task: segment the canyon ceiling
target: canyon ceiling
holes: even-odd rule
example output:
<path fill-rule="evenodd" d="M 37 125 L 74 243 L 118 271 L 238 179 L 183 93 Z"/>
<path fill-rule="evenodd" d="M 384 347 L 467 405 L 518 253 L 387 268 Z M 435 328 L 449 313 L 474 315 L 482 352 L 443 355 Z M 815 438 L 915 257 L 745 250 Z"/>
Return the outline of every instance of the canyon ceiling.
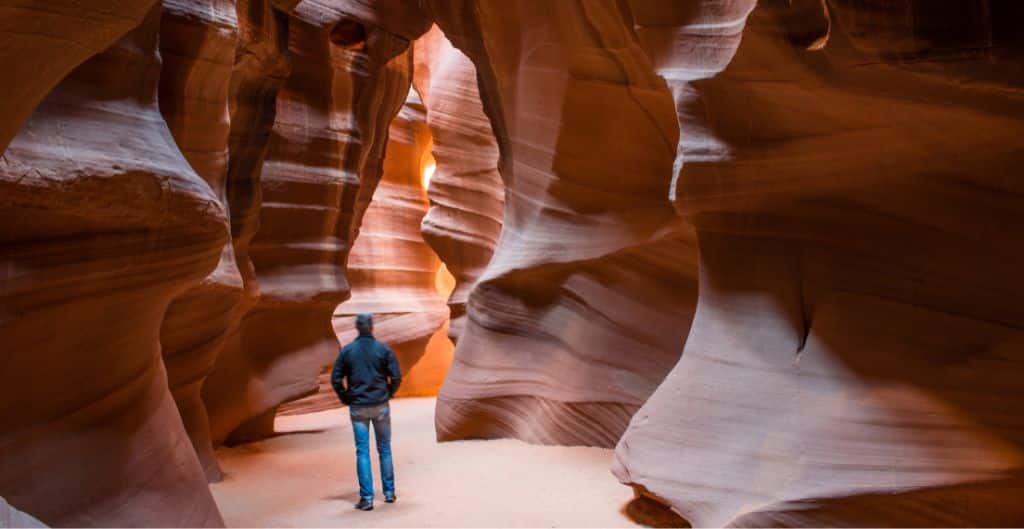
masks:
<path fill-rule="evenodd" d="M 82 526 L 222 526 L 207 482 L 221 479 L 214 448 L 270 436 L 275 415 L 338 406 L 323 376 L 358 311 L 376 312 L 378 337 L 393 345 L 407 374 L 405 395 L 437 395 L 437 439 L 513 437 L 535 443 L 614 447 L 613 477 L 695 526 L 1024 525 L 1024 177 L 1024 3 L 1011 0 L 0 0 L 0 58 L 9 77 L 0 87 L 0 468 L 0 522 Z"/>

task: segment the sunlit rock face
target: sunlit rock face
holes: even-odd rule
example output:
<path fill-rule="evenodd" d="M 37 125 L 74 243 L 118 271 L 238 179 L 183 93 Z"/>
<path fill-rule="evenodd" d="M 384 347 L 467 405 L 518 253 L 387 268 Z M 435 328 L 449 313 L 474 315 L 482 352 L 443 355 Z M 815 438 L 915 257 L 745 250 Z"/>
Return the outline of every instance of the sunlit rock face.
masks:
<path fill-rule="evenodd" d="M 416 90 L 410 90 L 407 99 L 391 124 L 381 178 L 363 218 L 349 258 L 346 274 L 351 286 L 351 297 L 334 310 L 333 327 L 340 343 L 345 344 L 359 336 L 354 327 L 355 315 L 364 312 L 374 314 L 374 336 L 387 344 L 396 353 L 404 378 L 397 396 L 437 394 L 451 356 L 451 346 L 443 336 L 448 310 L 436 285 L 442 263 L 420 236 L 420 223 L 428 208 L 424 177 L 433 163 L 430 155 L 431 137 L 426 120 L 426 109 Z M 298 413 L 341 406 L 330 384 L 330 374 L 337 350 L 321 368 L 318 394 L 282 407 L 282 413 Z M 420 361 L 444 364 L 440 366 L 420 365 Z"/>
<path fill-rule="evenodd" d="M 453 46 L 436 27 L 421 40 L 430 56 L 418 70 L 414 81 L 419 91 L 426 94 L 427 118 L 433 140 L 432 153 L 435 163 L 428 190 L 430 208 L 422 222 L 423 237 L 441 258 L 455 279 L 455 289 L 447 300 L 450 311 L 449 336 L 456 341 L 466 324 L 466 306 L 469 294 L 491 259 L 500 234 L 504 203 L 504 186 L 498 170 L 499 151 L 490 123 L 484 112 L 479 93 L 475 68 L 469 58 Z"/>
<path fill-rule="evenodd" d="M 162 5 L 163 11 L 159 42 L 162 61 L 159 94 L 160 109 L 178 147 L 196 173 L 208 183 L 226 210 L 228 205 L 226 190 L 229 127 L 228 95 L 235 54 L 237 20 L 235 2 L 220 0 L 199 1 L 165 0 Z M 198 285 L 178 297 L 168 308 L 161 330 L 161 344 L 169 385 L 186 429 L 209 479 L 216 480 L 221 476 L 212 450 L 207 413 L 200 395 L 202 385 L 212 368 L 228 334 L 238 322 L 235 306 L 240 300 L 243 283 L 236 264 L 233 247 L 230 241 L 224 246 L 217 268 Z"/>
<path fill-rule="evenodd" d="M 0 380 L 4 404 L 0 412 L 0 443 L 5 457 L 0 469 L 0 496 L 50 526 L 214 526 L 223 524 L 168 387 L 159 341 L 161 325 L 168 303 L 214 271 L 228 237 L 226 213 L 217 197 L 179 151 L 156 103 L 160 65 L 157 53 L 160 9 L 156 6 L 139 26 L 105 51 L 84 62 L 54 88 L 24 124 L 0 160 L 0 340 L 4 347 Z"/>
<path fill-rule="evenodd" d="M 503 228 L 492 258 L 469 297 L 466 323 L 457 345 L 454 362 L 437 401 L 437 427 L 439 439 L 510 436 L 535 442 L 613 446 L 635 412 L 679 358 L 695 299 L 693 235 L 679 220 L 668 198 L 678 140 L 678 128 L 672 95 L 640 46 L 615 1 L 580 3 L 521 0 L 498 4 L 483 2 L 432 2 L 432 10 L 441 29 L 477 65 L 482 97 L 503 157 L 501 169 L 506 186 Z"/>
<path fill-rule="evenodd" d="M 424 356 L 432 337 L 443 328 L 448 317 L 448 310 L 435 285 L 441 262 L 420 235 L 420 224 L 428 206 L 423 177 L 433 162 L 430 155 L 431 136 L 426 122 L 426 109 L 416 90 L 410 90 L 407 100 L 391 124 L 382 177 L 367 211 L 348 262 L 348 276 L 352 286 L 352 297 L 335 310 L 334 326 L 340 341 L 346 343 L 356 338 L 354 319 L 356 314 L 364 312 L 374 313 L 374 336 L 386 343 L 395 351 L 404 375 L 399 395 L 436 394 L 442 380 L 416 380 L 416 365 Z"/>
<path fill-rule="evenodd" d="M 1024 350 L 1021 269 L 1024 203 L 1019 168 L 1024 111 L 1018 63 L 1021 41 L 1005 22 L 1021 13 L 1010 3 L 928 2 L 829 1 L 827 13 L 813 2 L 762 2 L 751 14 L 732 62 L 717 77 L 692 83 L 693 103 L 685 107 L 683 125 L 706 136 L 707 155 L 685 160 L 677 190 L 678 207 L 696 226 L 700 243 L 700 301 L 681 361 L 635 417 L 616 450 L 615 474 L 699 526 L 986 526 L 1020 524 L 1024 430 L 1019 414 Z M 680 54 L 731 47 L 752 2 L 725 13 L 717 1 L 667 19 L 679 28 Z"/>
<path fill-rule="evenodd" d="M 272 432 L 272 418 L 279 404 L 316 392 L 319 369 L 333 358 L 339 346 L 330 323 L 334 308 L 350 294 L 344 268 L 355 233 L 379 179 L 388 124 L 404 101 L 411 79 L 411 59 L 408 54 L 409 38 L 425 31 L 427 25 L 412 7 L 378 27 L 363 24 L 373 16 L 349 17 L 371 7 L 355 2 L 274 2 L 264 12 L 263 25 L 272 19 L 278 28 L 270 33 L 285 39 L 288 73 L 276 96 L 273 121 L 259 178 L 258 229 L 246 245 L 245 255 L 251 259 L 258 299 L 247 304 L 239 332 L 222 354 L 204 389 L 214 442 L 256 438 Z M 250 115 L 258 133 L 269 114 L 265 100 L 257 100 L 261 107 Z M 380 10 L 398 9 L 390 2 L 381 2 Z M 265 55 L 275 67 L 274 50 Z"/>

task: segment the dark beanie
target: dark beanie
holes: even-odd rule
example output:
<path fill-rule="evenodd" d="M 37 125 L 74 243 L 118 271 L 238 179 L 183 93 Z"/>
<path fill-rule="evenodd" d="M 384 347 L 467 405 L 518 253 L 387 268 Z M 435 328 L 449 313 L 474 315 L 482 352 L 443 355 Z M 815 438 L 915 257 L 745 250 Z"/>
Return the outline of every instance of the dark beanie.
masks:
<path fill-rule="evenodd" d="M 361 313 L 356 316 L 355 324 L 357 329 L 360 333 L 368 333 L 372 327 L 373 323 L 373 318 L 372 314 L 368 313 Z"/>

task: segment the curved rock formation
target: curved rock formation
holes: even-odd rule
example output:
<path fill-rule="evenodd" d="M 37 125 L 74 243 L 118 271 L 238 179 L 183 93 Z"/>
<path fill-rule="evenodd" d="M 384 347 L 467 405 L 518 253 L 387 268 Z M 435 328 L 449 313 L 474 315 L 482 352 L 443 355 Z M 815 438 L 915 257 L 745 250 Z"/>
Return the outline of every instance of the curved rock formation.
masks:
<path fill-rule="evenodd" d="M 273 2 L 268 13 L 283 26 L 292 68 L 277 96 L 274 121 L 262 169 L 260 188 L 259 228 L 248 247 L 260 295 L 245 315 L 236 342 L 223 353 L 204 390 L 214 442 L 262 437 L 271 431 L 277 405 L 316 391 L 317 372 L 336 354 L 338 344 L 330 324 L 334 308 L 349 295 L 344 270 L 351 241 L 379 178 L 388 123 L 397 112 L 409 89 L 412 61 L 406 52 L 410 42 L 401 32 L 409 31 L 418 10 L 412 9 L 381 27 L 366 26 L 365 20 L 378 20 L 360 10 L 368 7 L 356 0 L 326 4 L 312 0 L 299 2 Z M 418 26 L 421 33 L 427 29 L 422 16 Z M 379 8 L 386 10 L 392 4 L 384 1 Z M 349 16 L 358 12 L 362 19 Z"/>
<path fill-rule="evenodd" d="M 227 238 L 226 214 L 218 199 L 178 151 L 157 106 L 159 8 L 153 8 L 141 26 L 77 68 L 50 93 L 23 126 L 0 160 L 0 321 L 0 343 L 4 344 L 0 382 L 5 400 L 0 416 L 0 442 L 5 458 L 0 471 L 0 495 L 50 525 L 89 526 L 198 526 L 223 525 L 170 393 L 158 343 L 161 322 L 169 302 L 213 271 Z"/>
<path fill-rule="evenodd" d="M 234 1 L 212 0 L 202 3 L 180 0 L 164 0 L 160 35 L 160 52 L 163 63 L 160 80 L 159 97 L 160 109 L 179 148 L 197 174 L 207 182 L 227 210 L 226 187 L 229 131 L 228 92 L 234 61 L 237 22 Z M 189 436 L 209 479 L 217 480 L 220 476 L 209 434 L 209 420 L 200 393 L 202 385 L 213 366 L 229 332 L 238 323 L 235 308 L 240 298 L 243 285 L 235 260 L 231 241 L 224 246 L 217 268 L 197 286 L 184 293 L 169 306 L 161 330 L 161 345 L 170 388 Z"/>
<path fill-rule="evenodd" d="M 437 165 L 427 192 L 431 205 L 422 223 L 423 237 L 444 263 L 455 279 L 457 285 L 448 300 L 450 311 L 449 337 L 456 341 L 465 325 L 468 296 L 490 260 L 500 234 L 504 202 L 504 185 L 498 171 L 498 147 L 489 121 L 483 110 L 477 85 L 476 71 L 471 61 L 435 29 L 429 38 L 436 39 L 427 75 L 416 74 L 417 89 L 426 93 L 427 117 L 433 140 L 432 155 Z"/>
<path fill-rule="evenodd" d="M 229 321 L 236 322 L 255 305 L 259 297 L 259 288 L 248 248 L 259 227 L 259 214 L 261 201 L 260 180 L 264 160 L 277 111 L 277 96 L 290 70 L 287 46 L 287 18 L 273 9 L 269 0 L 241 0 L 236 5 L 239 38 L 229 90 L 230 127 L 228 140 L 229 154 L 226 177 L 226 193 L 231 215 L 232 245 L 236 263 L 243 285 L 242 295 Z M 240 324 L 229 325 L 227 338 L 201 391 L 203 402 L 208 412 L 211 445 L 220 444 L 231 430 L 247 418 L 248 395 L 242 390 L 249 374 L 244 367 L 247 363 L 246 353 L 242 348 Z M 207 464 L 208 474 L 216 478 L 215 472 Z"/>
<path fill-rule="evenodd" d="M 19 510 L 8 504 L 4 498 L 0 496 L 0 527 L 10 527 L 27 528 L 48 527 L 30 515 Z"/>
<path fill-rule="evenodd" d="M 2 83 L 0 88 L 0 153 L 5 150 L 24 122 L 50 91 L 75 68 L 90 57 L 109 48 L 115 41 L 140 24 L 157 0 L 22 0 L 0 4 L 0 41 L 4 42 L 0 50 L 0 62 L 5 65 L 6 74 L 17 82 Z"/>
<path fill-rule="evenodd" d="M 366 312 L 375 313 L 374 335 L 394 349 L 402 368 L 404 379 L 398 395 L 418 395 L 436 393 L 441 380 L 417 380 L 413 374 L 433 335 L 444 326 L 448 318 L 448 310 L 436 287 L 436 279 L 441 263 L 420 234 L 420 224 L 428 208 L 423 176 L 430 162 L 431 135 L 426 122 L 426 110 L 417 92 L 411 89 L 406 102 L 391 124 L 382 177 L 364 218 L 348 262 L 347 274 L 352 286 L 352 297 L 335 310 L 334 327 L 341 344 L 355 339 L 354 319 L 356 314 Z M 329 397 L 336 400 L 332 390 Z"/>
<path fill-rule="evenodd" d="M 633 420 L 616 451 L 615 475 L 699 526 L 993 526 L 1018 524 L 1024 515 L 1017 498 L 1023 489 L 1024 429 L 1018 414 L 1024 346 L 1024 312 L 1018 302 L 1024 250 L 1014 242 L 1024 235 L 1019 165 L 1024 95 L 1020 76 L 1005 62 L 1020 57 L 1021 43 L 1007 28 L 1011 5 L 986 2 L 987 14 L 958 2 L 871 2 L 829 0 L 828 11 L 813 12 L 813 3 L 762 3 L 753 13 L 731 65 L 719 76 L 692 84 L 696 95 L 685 114 L 716 149 L 686 161 L 678 187 L 679 207 L 698 228 L 701 255 L 700 300 L 690 336 L 678 365 Z M 731 47 L 751 3 L 723 13 L 720 2 L 708 2 L 678 17 L 682 54 Z M 716 28 L 728 39 L 706 34 Z"/>
<path fill-rule="evenodd" d="M 501 169 L 507 187 L 503 231 L 490 263 L 470 296 L 466 326 L 456 348 L 454 363 L 438 399 L 437 426 L 439 439 L 511 436 L 535 442 L 613 446 L 631 417 L 678 359 L 695 301 L 693 234 L 678 220 L 668 197 L 678 137 L 673 101 L 665 82 L 657 76 L 615 1 L 572 3 L 520 0 L 499 5 L 481 2 L 432 2 L 432 10 L 441 29 L 476 63 L 482 96 L 503 157 Z"/>

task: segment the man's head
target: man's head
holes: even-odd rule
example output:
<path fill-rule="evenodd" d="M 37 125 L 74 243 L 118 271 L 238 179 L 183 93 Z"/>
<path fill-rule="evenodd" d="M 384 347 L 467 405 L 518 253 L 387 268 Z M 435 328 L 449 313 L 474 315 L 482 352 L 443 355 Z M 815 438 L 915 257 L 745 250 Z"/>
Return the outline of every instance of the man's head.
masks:
<path fill-rule="evenodd" d="M 361 313 L 356 316 L 355 326 L 360 335 L 367 335 L 372 334 L 373 326 L 373 316 L 369 313 Z"/>

